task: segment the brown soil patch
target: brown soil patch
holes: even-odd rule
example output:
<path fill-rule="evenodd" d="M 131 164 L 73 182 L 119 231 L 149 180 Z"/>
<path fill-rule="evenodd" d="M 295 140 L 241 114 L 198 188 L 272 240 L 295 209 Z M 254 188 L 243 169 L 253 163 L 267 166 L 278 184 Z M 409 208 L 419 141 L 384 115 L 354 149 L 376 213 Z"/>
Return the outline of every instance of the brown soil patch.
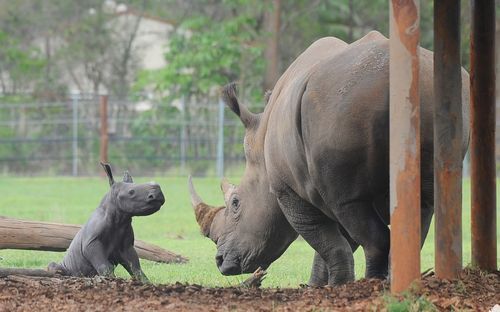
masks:
<path fill-rule="evenodd" d="M 0 279 L 0 311 L 151 311 L 155 310 L 172 311 L 300 311 L 359 311 L 384 310 L 385 303 L 384 296 L 388 287 L 387 283 L 377 280 L 361 280 L 339 287 L 329 288 L 266 289 L 216 288 L 206 288 L 196 285 L 145 285 L 130 280 L 95 278 L 91 279 L 77 278 L 37 278 L 21 276 L 9 276 Z M 453 281 L 439 280 L 431 274 L 423 278 L 422 287 L 415 294 L 416 298 L 423 295 L 440 310 L 457 310 L 488 311 L 496 304 L 500 304 L 500 272 L 488 273 L 465 269 L 460 280 Z"/>

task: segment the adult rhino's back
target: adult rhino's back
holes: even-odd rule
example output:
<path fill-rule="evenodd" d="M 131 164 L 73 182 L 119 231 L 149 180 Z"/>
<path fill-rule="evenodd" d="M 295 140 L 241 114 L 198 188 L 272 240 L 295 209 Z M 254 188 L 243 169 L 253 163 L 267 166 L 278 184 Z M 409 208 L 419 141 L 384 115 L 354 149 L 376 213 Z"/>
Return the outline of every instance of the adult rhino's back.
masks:
<path fill-rule="evenodd" d="M 267 153 L 270 159 L 266 160 L 274 182 L 273 189 L 279 188 L 278 184 L 286 184 L 302 197 L 332 216 L 330 207 L 362 198 L 386 197 L 388 192 L 389 168 L 389 40 L 378 36 L 372 40 L 353 43 L 338 53 L 324 59 L 302 75 L 293 79 L 288 93 L 276 101 L 268 127 L 266 145 L 271 151 Z M 433 111 L 434 96 L 433 87 L 433 53 L 421 48 L 420 75 L 422 153 L 422 184 L 425 200 L 432 200 Z M 469 132 L 469 98 L 468 75 L 463 70 L 463 103 L 464 127 L 463 152 L 467 148 Z"/>

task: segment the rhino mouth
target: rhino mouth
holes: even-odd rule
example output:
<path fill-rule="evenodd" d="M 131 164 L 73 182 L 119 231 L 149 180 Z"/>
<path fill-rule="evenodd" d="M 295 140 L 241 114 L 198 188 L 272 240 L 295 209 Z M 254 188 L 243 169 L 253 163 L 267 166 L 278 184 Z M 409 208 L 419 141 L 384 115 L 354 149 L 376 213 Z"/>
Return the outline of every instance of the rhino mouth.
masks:
<path fill-rule="evenodd" d="M 160 200 L 156 201 L 155 201 L 148 203 L 149 204 L 136 213 L 137 216 L 145 216 L 150 215 L 160 210 L 160 209 L 164 202 Z"/>
<path fill-rule="evenodd" d="M 224 257 L 222 253 L 218 253 L 215 258 L 217 266 L 222 275 L 228 276 L 233 275 L 237 275 L 249 273 L 253 273 L 256 269 L 260 267 L 265 270 L 269 267 L 269 263 L 264 263 L 258 264 L 251 261 L 242 261 L 238 258 L 232 258 Z"/>
<path fill-rule="evenodd" d="M 221 255 L 217 255 L 216 258 L 216 263 L 218 268 L 221 273 L 222 274 L 227 276 L 234 275 L 238 275 L 243 273 L 242 270 L 240 263 L 237 259 L 233 260 L 224 260 L 223 256 Z"/>

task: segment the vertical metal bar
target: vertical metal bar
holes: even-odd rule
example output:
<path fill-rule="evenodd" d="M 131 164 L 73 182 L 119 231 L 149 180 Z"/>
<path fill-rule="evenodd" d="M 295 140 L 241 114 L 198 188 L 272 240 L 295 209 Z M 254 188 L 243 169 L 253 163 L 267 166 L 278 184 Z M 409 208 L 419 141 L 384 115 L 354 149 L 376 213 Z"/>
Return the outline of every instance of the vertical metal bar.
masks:
<path fill-rule="evenodd" d="M 100 158 L 101 162 L 108 163 L 108 115 L 108 95 L 100 95 L 100 122 L 101 126 L 100 131 Z"/>
<path fill-rule="evenodd" d="M 434 120 L 434 196 L 435 218 L 435 269 L 437 277 L 449 279 L 457 277 L 462 268 L 462 166 L 463 144 L 461 75 L 460 52 L 460 1 L 452 0 L 434 1 L 434 49 L 434 93 L 435 97 Z"/>
<path fill-rule="evenodd" d="M 74 176 L 78 176 L 78 100 L 79 94 L 77 93 L 73 93 L 71 94 L 72 106 L 72 130 L 73 134 L 72 141 L 72 175 Z"/>
<path fill-rule="evenodd" d="M 494 57 L 495 41 L 495 0 L 473 0 L 472 6 L 471 53 L 471 142 L 470 153 L 471 158 L 472 206 L 471 216 L 472 254 L 472 264 L 486 270 L 495 270 L 497 265 L 496 218 L 496 177 L 495 154 L 495 61 Z"/>
<path fill-rule="evenodd" d="M 183 176 L 186 172 L 186 168 L 185 170 L 186 164 L 186 133 L 186 105 L 185 101 L 186 101 L 185 97 L 182 97 L 181 104 L 181 119 L 182 117 L 181 126 L 181 132 L 180 153 L 180 157 L 181 173 Z"/>
<path fill-rule="evenodd" d="M 223 99 L 219 99 L 218 108 L 218 133 L 217 156 L 217 162 L 216 166 L 217 176 L 219 177 L 223 177 L 224 173 L 224 104 L 222 100 Z"/>
<path fill-rule="evenodd" d="M 403 291 L 420 278 L 420 243 L 421 239 L 420 228 L 420 115 L 419 80 L 419 39 L 420 35 L 419 24 L 420 14 L 418 0 L 392 0 L 390 6 L 390 194 L 391 222 L 391 292 L 396 293 Z"/>

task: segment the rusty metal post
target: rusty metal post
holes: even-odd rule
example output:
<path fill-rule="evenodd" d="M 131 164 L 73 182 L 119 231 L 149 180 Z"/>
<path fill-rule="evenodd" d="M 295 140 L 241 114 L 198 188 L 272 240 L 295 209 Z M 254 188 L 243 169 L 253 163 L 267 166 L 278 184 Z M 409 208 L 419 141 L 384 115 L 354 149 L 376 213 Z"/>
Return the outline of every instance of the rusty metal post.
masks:
<path fill-rule="evenodd" d="M 457 277 L 462 268 L 462 144 L 463 132 L 462 121 L 461 88 L 462 84 L 461 75 L 460 52 L 460 1 L 452 0 L 434 1 L 434 49 L 434 85 L 435 97 L 434 120 L 434 196 L 435 218 L 435 269 L 437 277 L 449 279 Z"/>
<path fill-rule="evenodd" d="M 495 62 L 494 58 L 495 40 L 495 0 L 473 0 L 472 5 L 471 54 L 471 143 L 470 149 L 471 161 L 472 200 L 471 223 L 472 247 L 472 264 L 486 270 L 495 270 L 497 266 L 496 215 L 496 177 L 495 154 Z"/>
<path fill-rule="evenodd" d="M 391 292 L 396 293 L 406 290 L 414 282 L 420 278 L 420 243 L 421 239 L 420 228 L 420 180 L 420 109 L 419 86 L 419 39 L 420 35 L 419 24 L 420 14 L 418 0 L 392 0 L 390 6 L 390 197 L 391 219 Z"/>
<path fill-rule="evenodd" d="M 107 117 L 108 111 L 108 95 L 100 95 L 100 122 L 101 126 L 100 131 L 100 158 L 101 162 L 108 163 L 108 115 Z"/>

